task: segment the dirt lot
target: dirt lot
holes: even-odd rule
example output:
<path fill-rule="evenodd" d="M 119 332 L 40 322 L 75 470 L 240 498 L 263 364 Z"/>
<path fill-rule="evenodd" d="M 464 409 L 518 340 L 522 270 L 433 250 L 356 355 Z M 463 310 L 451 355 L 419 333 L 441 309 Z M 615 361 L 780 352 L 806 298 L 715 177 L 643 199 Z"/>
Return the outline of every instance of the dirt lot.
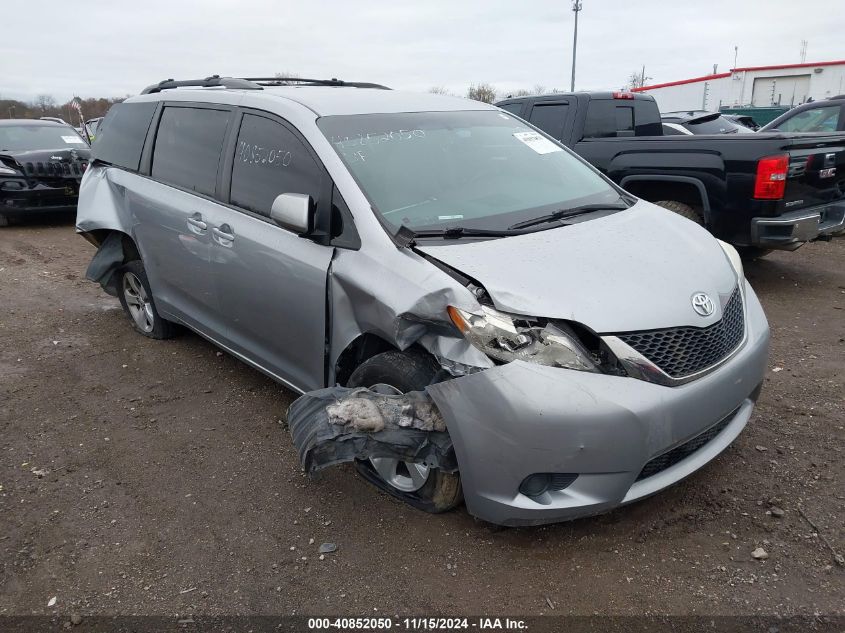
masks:
<path fill-rule="evenodd" d="M 42 224 L 0 229 L 0 559 L 0 614 L 69 613 L 98 614 L 527 614 L 844 614 L 845 568 L 836 564 L 832 550 L 845 551 L 845 494 L 843 386 L 845 379 L 845 241 L 809 245 L 795 253 L 778 253 L 747 266 L 747 274 L 763 301 L 773 329 L 773 348 L 763 397 L 747 430 L 720 458 L 685 482 L 653 498 L 601 517 L 548 527 L 500 530 L 474 520 L 463 509 L 436 517 L 417 512 L 372 489 L 349 468 L 333 469 L 317 482 L 303 476 L 282 419 L 293 394 L 192 334 L 159 343 L 133 333 L 114 299 L 83 278 L 93 250 L 66 225 Z M 317 549 L 322 542 L 336 543 L 339 549 L 320 561 Z M 751 551 L 764 547 L 768 560 L 754 560 Z"/>

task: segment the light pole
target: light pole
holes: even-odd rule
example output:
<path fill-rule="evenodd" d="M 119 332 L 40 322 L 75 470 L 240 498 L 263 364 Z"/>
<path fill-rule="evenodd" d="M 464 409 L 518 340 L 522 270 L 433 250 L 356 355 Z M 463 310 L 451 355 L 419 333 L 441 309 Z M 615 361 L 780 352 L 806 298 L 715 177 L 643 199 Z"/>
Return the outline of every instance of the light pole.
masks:
<path fill-rule="evenodd" d="M 577 47 L 578 16 L 578 15 L 582 8 L 582 4 L 580 0 L 573 0 L 573 7 L 572 9 L 575 14 L 573 42 L 572 67 L 571 78 L 571 92 L 574 92 L 575 82 L 576 57 Z"/>

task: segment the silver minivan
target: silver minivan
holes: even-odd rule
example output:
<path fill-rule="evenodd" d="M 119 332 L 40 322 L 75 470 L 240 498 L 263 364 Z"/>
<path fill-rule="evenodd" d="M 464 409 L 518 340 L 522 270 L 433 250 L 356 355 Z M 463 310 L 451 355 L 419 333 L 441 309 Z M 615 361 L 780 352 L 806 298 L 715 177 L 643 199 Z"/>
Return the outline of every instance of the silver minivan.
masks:
<path fill-rule="evenodd" d="M 185 326 L 300 394 L 286 417 L 293 441 L 307 472 L 348 461 L 379 488 L 425 511 L 444 511 L 464 501 L 470 514 L 504 525 L 541 524 L 593 514 L 649 496 L 696 471 L 725 449 L 747 425 L 763 380 L 769 341 L 769 326 L 735 251 L 698 225 L 628 194 L 543 132 L 494 106 L 452 97 L 394 91 L 376 85 L 329 81 L 215 78 L 162 82 L 112 108 L 98 130 L 93 159 L 81 187 L 76 229 L 98 248 L 86 274 L 118 298 L 136 331 L 153 339 L 167 338 Z"/>

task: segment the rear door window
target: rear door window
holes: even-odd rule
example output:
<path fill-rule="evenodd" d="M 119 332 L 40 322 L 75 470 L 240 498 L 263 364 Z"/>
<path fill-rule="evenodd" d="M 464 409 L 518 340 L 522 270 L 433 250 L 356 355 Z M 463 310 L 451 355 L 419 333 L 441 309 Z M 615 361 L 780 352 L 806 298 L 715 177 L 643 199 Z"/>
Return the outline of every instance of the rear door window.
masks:
<path fill-rule="evenodd" d="M 306 146 L 294 133 L 281 123 L 265 117 L 246 113 L 239 130 L 233 165 L 230 195 L 231 204 L 264 216 L 268 216 L 274 199 L 282 193 L 297 193 L 310 195 L 316 202 L 320 191 L 322 171 Z"/>
<path fill-rule="evenodd" d="M 531 110 L 530 119 L 531 123 L 551 136 L 558 140 L 562 139 L 565 124 L 569 106 L 565 101 L 564 103 L 541 103 L 535 104 Z"/>
<path fill-rule="evenodd" d="M 777 129 L 786 132 L 832 132 L 837 130 L 841 107 L 838 105 L 824 106 L 805 110 L 784 121 L 776 127 Z"/>
<path fill-rule="evenodd" d="M 153 154 L 151 176 L 157 180 L 206 195 L 213 196 L 215 192 L 219 163 L 230 112 L 226 110 L 170 106 L 164 108 L 159 125 Z"/>
<path fill-rule="evenodd" d="M 617 136 L 634 136 L 635 132 L 634 121 L 634 108 L 630 106 L 616 106 L 615 109 Z"/>

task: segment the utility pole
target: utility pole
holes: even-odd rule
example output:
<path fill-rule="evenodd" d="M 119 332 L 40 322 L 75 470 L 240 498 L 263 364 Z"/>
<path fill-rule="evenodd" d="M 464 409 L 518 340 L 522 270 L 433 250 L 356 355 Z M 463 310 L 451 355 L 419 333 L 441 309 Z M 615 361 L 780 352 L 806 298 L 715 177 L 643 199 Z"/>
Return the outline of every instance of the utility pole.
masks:
<path fill-rule="evenodd" d="M 732 70 L 735 69 L 736 69 L 737 65 L 738 49 L 738 45 L 735 45 L 735 51 L 734 62 Z"/>
<path fill-rule="evenodd" d="M 582 8 L 582 4 L 580 0 L 573 0 L 573 7 L 572 9 L 575 14 L 573 42 L 572 67 L 571 80 L 571 87 L 570 91 L 574 93 L 575 85 L 576 57 L 577 49 L 578 16 L 578 15 Z"/>

